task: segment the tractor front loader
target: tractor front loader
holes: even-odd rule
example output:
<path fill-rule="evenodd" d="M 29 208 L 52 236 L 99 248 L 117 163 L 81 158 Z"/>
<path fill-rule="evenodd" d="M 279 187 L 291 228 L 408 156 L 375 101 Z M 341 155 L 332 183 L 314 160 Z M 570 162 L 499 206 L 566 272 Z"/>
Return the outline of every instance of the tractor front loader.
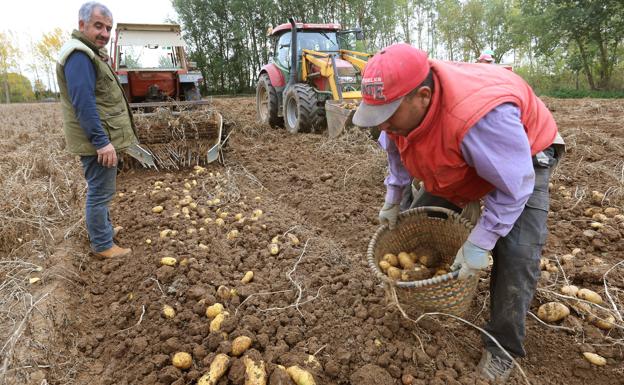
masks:
<path fill-rule="evenodd" d="M 371 54 L 346 49 L 350 42 L 349 38 L 355 36 L 356 41 L 364 39 L 360 29 L 344 31 L 339 24 L 311 24 L 297 23 L 291 18 L 289 24 L 283 24 L 268 32 L 273 38 L 273 53 L 269 64 L 263 66 L 259 74 L 256 95 L 256 103 L 259 120 L 274 127 L 283 126 L 291 133 L 317 131 L 327 128 L 330 136 L 337 136 L 348 124 L 361 98 L 360 84 L 362 71 Z"/>

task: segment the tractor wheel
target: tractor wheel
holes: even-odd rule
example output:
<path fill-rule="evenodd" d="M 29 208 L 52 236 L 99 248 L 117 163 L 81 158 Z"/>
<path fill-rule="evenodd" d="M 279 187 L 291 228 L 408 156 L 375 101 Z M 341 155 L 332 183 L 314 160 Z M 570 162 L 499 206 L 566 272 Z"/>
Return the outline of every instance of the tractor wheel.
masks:
<path fill-rule="evenodd" d="M 257 84 L 256 95 L 256 107 L 258 116 L 261 123 L 269 124 L 272 127 L 283 127 L 283 118 L 278 116 L 279 104 L 278 96 L 276 90 L 272 85 L 268 74 L 265 73 L 260 76 Z"/>
<path fill-rule="evenodd" d="M 294 84 L 288 88 L 284 96 L 284 120 L 286 129 L 291 133 L 316 131 L 322 128 L 324 117 L 324 108 L 319 107 L 318 97 L 314 89 L 310 85 L 304 84 Z"/>

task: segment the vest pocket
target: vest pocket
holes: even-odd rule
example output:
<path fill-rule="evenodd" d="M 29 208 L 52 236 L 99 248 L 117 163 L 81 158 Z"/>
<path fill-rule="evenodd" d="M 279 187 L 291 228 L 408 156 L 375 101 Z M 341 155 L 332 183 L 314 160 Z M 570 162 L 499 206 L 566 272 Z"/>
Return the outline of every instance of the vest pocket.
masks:
<path fill-rule="evenodd" d="M 105 115 L 102 119 L 102 122 L 108 133 L 111 143 L 116 147 L 120 145 L 124 142 L 124 128 L 130 126 L 130 124 L 128 121 L 128 117 L 124 110 L 117 113 Z"/>

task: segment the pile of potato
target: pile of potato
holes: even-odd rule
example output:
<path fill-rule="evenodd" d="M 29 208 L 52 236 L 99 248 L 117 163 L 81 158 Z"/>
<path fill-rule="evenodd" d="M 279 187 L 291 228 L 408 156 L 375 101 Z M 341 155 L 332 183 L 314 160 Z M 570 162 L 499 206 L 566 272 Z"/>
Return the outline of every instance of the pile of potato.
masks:
<path fill-rule="evenodd" d="M 549 302 L 541 305 L 538 309 L 537 316 L 543 321 L 547 323 L 554 323 L 563 320 L 570 315 L 570 306 L 579 317 L 599 328 L 608 331 L 615 327 L 615 318 L 611 312 L 597 306 L 592 306 L 592 304 L 600 305 L 603 304 L 603 299 L 599 294 L 591 290 L 584 288 L 579 289 L 577 286 L 571 285 L 561 287 L 560 292 L 564 295 L 570 297 L 578 298 L 579 300 L 572 299 L 566 304 L 559 302 Z M 589 352 L 584 352 L 583 356 L 586 360 L 595 365 L 602 366 L 606 365 L 606 359 L 596 354 Z"/>
<path fill-rule="evenodd" d="M 580 289 L 576 286 L 572 285 L 567 285 L 560 288 L 561 293 L 566 296 L 581 299 L 579 300 L 570 299 L 569 304 L 578 315 L 597 327 L 604 330 L 609 330 L 613 328 L 615 320 L 613 315 L 599 307 L 593 308 L 590 303 L 598 305 L 603 304 L 603 299 L 599 294 L 589 289 L 584 288 Z M 548 302 L 539 307 L 537 315 L 543 321 L 549 323 L 557 322 L 566 318 L 570 313 L 570 309 L 566 304 L 558 302 Z"/>
<path fill-rule="evenodd" d="M 210 365 L 209 369 L 197 382 L 198 385 L 216 385 L 228 370 L 231 362 L 231 357 L 224 353 L 220 353 L 215 356 Z M 245 385 L 267 385 L 267 374 L 265 362 L 261 360 L 255 360 L 246 354 L 242 359 L 245 369 Z M 296 365 L 286 368 L 278 364 L 274 370 L 284 371 L 296 385 L 317 385 L 312 374 Z M 184 370 L 191 368 L 192 364 L 192 356 L 186 352 L 176 352 L 172 359 L 172 364 L 179 369 Z M 236 355 L 234 351 L 237 341 L 235 340 L 233 344 L 233 355 Z"/>
<path fill-rule="evenodd" d="M 428 279 L 440 275 L 449 273 L 449 266 L 445 264 L 440 264 L 437 257 L 429 255 L 423 255 L 419 256 L 414 252 L 410 252 L 402 251 L 397 254 L 389 253 L 385 254 L 379 262 L 379 267 L 390 279 L 400 281 L 415 281 Z"/>
<path fill-rule="evenodd" d="M 342 102 L 339 106 L 344 109 L 355 110 L 357 109 L 358 105 L 358 103 L 356 102 Z"/>

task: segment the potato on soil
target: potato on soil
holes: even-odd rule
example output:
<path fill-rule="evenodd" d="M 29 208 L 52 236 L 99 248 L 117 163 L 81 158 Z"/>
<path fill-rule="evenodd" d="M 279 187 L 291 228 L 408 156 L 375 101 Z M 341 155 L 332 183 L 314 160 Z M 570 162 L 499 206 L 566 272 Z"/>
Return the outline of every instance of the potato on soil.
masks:
<path fill-rule="evenodd" d="M 591 307 L 588 303 L 579 301 L 575 301 L 571 306 L 579 315 L 584 316 L 592 315 L 592 311 Z"/>
<path fill-rule="evenodd" d="M 168 305 L 164 305 L 162 309 L 162 313 L 165 318 L 169 318 L 170 319 L 174 317 L 175 317 L 175 311 L 172 307 Z"/>
<path fill-rule="evenodd" d="M 252 343 L 252 339 L 250 337 L 246 336 L 240 336 L 236 338 L 235 338 L 232 343 L 232 355 L 237 356 L 239 356 L 249 349 Z"/>
<path fill-rule="evenodd" d="M 606 365 L 607 362 L 605 358 L 597 354 L 589 352 L 584 352 L 583 355 L 586 360 L 593 364 L 598 366 L 602 366 Z"/>
<path fill-rule="evenodd" d="M 214 305 L 208 306 L 205 313 L 208 318 L 215 318 L 217 315 L 222 313 L 224 309 L 224 306 L 220 303 L 215 303 Z"/>
<path fill-rule="evenodd" d="M 254 275 L 253 271 L 247 271 L 244 276 L 241 280 L 241 283 L 245 284 L 251 282 L 252 278 L 253 280 Z"/>
<path fill-rule="evenodd" d="M 576 297 L 577 293 L 578 293 L 579 289 L 577 286 L 573 285 L 567 285 L 565 286 L 564 286 L 560 289 L 561 293 L 569 296 Z"/>
<path fill-rule="evenodd" d="M 217 314 L 211 322 L 209 328 L 210 332 L 216 332 L 220 330 L 221 326 L 221 325 L 225 319 L 229 314 L 228 312 L 224 312 Z"/>
<path fill-rule="evenodd" d="M 564 264 L 571 263 L 574 259 L 575 258 L 573 254 L 566 254 L 562 256 L 561 259 Z"/>
<path fill-rule="evenodd" d="M 177 261 L 175 258 L 171 257 L 162 257 L 160 261 L 161 266 L 162 265 L 171 266 L 175 266 L 177 262 Z"/>
<path fill-rule="evenodd" d="M 226 286 L 225 286 L 222 285 L 217 288 L 217 296 L 222 299 L 225 300 L 226 300 L 230 299 L 231 295 L 231 293 L 230 289 Z"/>
<path fill-rule="evenodd" d="M 157 206 L 156 206 L 152 208 L 152 212 L 155 213 L 160 213 L 164 210 L 163 206 L 159 206 L 161 205 Z"/>
<path fill-rule="evenodd" d="M 605 315 L 607 316 L 596 317 L 594 318 L 592 323 L 597 327 L 603 330 L 609 330 L 613 328 L 614 327 L 615 319 L 612 315 Z"/>
<path fill-rule="evenodd" d="M 276 255 L 278 254 L 280 250 L 278 245 L 275 243 L 270 243 L 269 246 L 269 251 L 271 255 Z"/>
<path fill-rule="evenodd" d="M 288 233 L 287 236 L 288 237 L 290 242 L 292 246 L 296 246 L 300 244 L 300 240 L 294 234 Z"/>
<path fill-rule="evenodd" d="M 205 374 L 198 380 L 197 385 L 215 385 L 223 375 L 224 375 L 228 368 L 230 357 L 226 355 L 221 353 L 222 354 L 217 354 L 210 365 L 208 373 Z"/>
<path fill-rule="evenodd" d="M 549 323 L 558 321 L 566 317 L 570 314 L 569 308 L 561 303 L 557 302 L 550 302 L 540 306 L 537 315 L 541 320 Z"/>
<path fill-rule="evenodd" d="M 577 296 L 578 298 L 597 304 L 602 304 L 603 302 L 601 296 L 597 293 L 591 290 L 583 288 L 578 291 Z"/>
<path fill-rule="evenodd" d="M 266 385 L 266 374 L 265 365 L 263 361 L 257 363 L 252 359 L 247 356 L 244 356 L 243 361 L 246 369 L 245 372 L 245 385 Z"/>
<path fill-rule="evenodd" d="M 620 210 L 617 208 L 611 207 L 609 207 L 604 209 L 604 214 L 609 217 L 611 218 L 615 217 L 615 215 L 619 214 Z"/>
<path fill-rule="evenodd" d="M 316 385 L 314 378 L 311 373 L 295 365 L 290 367 L 286 369 L 287 373 L 291 376 L 292 380 L 298 385 Z"/>
<path fill-rule="evenodd" d="M 190 354 L 185 352 L 176 352 L 172 360 L 172 364 L 177 368 L 182 369 L 187 369 L 191 367 L 192 363 L 192 358 Z"/>

